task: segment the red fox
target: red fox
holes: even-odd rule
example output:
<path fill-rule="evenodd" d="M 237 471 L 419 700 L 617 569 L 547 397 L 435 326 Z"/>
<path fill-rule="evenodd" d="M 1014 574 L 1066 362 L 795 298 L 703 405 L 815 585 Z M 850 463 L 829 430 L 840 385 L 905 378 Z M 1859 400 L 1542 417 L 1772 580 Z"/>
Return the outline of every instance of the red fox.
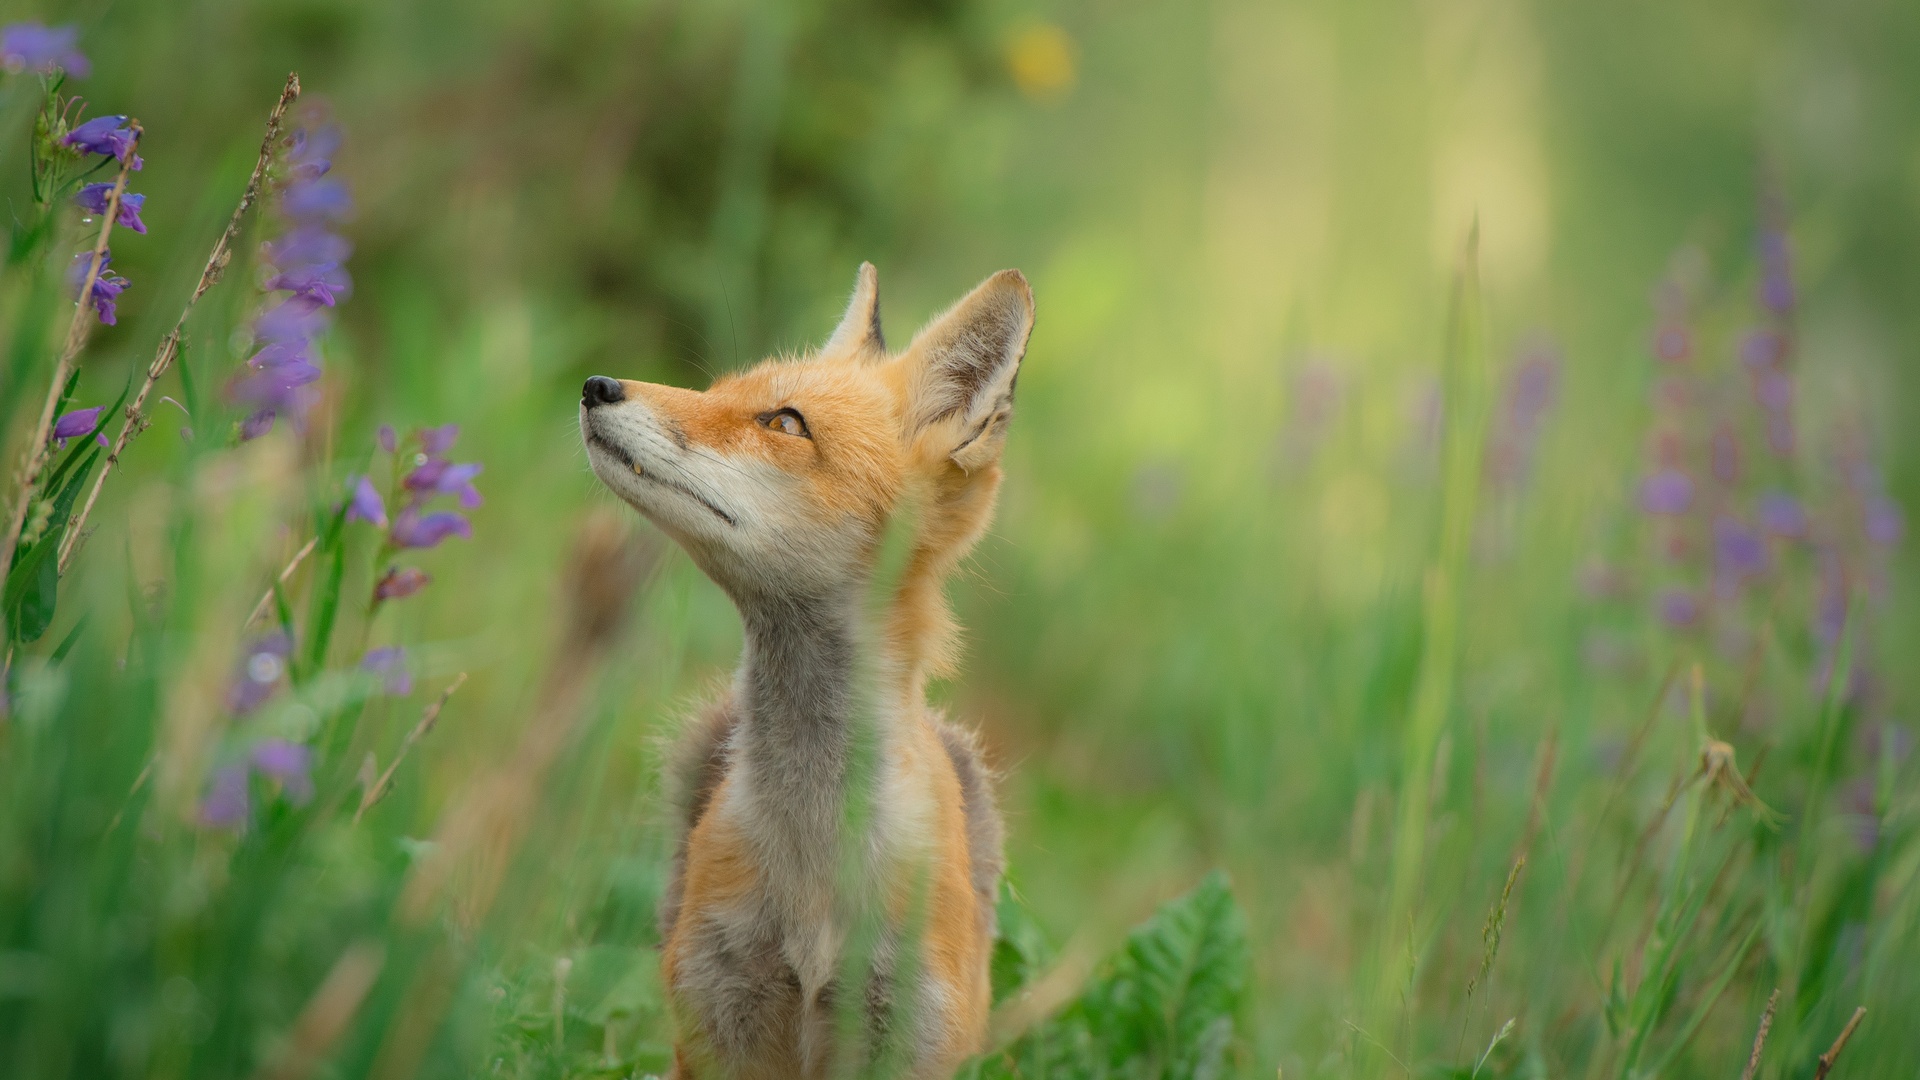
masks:
<path fill-rule="evenodd" d="M 975 739 L 926 704 L 926 681 L 952 667 L 955 630 L 944 599 L 943 580 L 988 526 L 993 509 L 1018 372 L 1035 316 L 1030 286 L 1017 270 L 998 272 L 925 327 L 902 353 L 889 353 L 882 335 L 876 270 L 862 263 L 844 319 L 819 350 L 720 378 L 704 392 L 595 376 L 584 384 L 579 422 L 594 473 L 679 544 L 736 605 L 744 626 L 744 652 L 730 690 L 682 735 L 669 763 L 680 833 L 670 883 L 661 905 L 662 971 L 676 1017 L 675 1076 L 792 1080 L 857 1067 L 888 1047 L 914 1076 L 947 1076 L 985 1040 L 1003 829 Z M 904 561 L 877 618 L 867 603 L 890 525 L 906 520 Z M 841 986 L 859 911 L 882 928 L 861 957 L 857 986 Z M 862 737 L 872 740 L 868 767 L 855 766 Z M 837 1018 L 861 1017 L 859 1041 Z M 845 808 L 855 794 L 865 813 L 850 818 Z"/>

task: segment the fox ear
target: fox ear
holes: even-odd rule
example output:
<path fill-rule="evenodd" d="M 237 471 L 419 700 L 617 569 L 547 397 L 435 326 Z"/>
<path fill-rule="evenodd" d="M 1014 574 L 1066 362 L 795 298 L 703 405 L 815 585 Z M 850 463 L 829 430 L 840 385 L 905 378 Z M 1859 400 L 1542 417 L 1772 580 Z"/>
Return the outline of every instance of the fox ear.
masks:
<path fill-rule="evenodd" d="M 869 352 L 884 356 L 886 348 L 881 328 L 877 270 L 871 262 L 862 262 L 857 271 L 854 289 L 842 321 L 822 348 L 823 355 L 844 352 L 856 354 Z"/>
<path fill-rule="evenodd" d="M 1029 283 L 1018 270 L 1004 270 L 992 276 L 918 333 L 903 360 L 909 365 L 906 409 L 910 433 L 928 451 L 949 458 L 969 473 L 993 463 L 1000 455 L 1011 416 L 1018 370 L 1033 325 L 1034 307 Z"/>

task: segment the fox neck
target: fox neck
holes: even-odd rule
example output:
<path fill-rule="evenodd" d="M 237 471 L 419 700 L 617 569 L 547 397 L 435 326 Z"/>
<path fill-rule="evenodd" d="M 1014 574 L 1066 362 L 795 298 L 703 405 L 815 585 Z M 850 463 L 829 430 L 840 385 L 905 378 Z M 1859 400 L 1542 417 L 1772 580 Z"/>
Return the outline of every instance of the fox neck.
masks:
<path fill-rule="evenodd" d="M 869 701 L 863 701 L 859 682 L 861 630 L 855 594 L 843 596 L 739 602 L 746 640 L 734 692 L 741 719 L 733 753 L 750 834 L 758 841 L 762 863 L 778 891 L 799 890 L 816 898 L 830 888 L 840 864 L 842 832 L 849 778 Z M 810 902 L 795 894 L 790 902 L 803 906 Z"/>

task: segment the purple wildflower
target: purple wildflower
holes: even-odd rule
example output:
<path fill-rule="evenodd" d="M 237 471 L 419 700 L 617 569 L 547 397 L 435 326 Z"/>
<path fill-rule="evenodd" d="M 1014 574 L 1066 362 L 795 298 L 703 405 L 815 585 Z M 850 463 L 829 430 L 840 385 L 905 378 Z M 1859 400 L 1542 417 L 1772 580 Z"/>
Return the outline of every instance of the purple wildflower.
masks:
<path fill-rule="evenodd" d="M 1640 499 L 1642 509 L 1649 514 L 1677 516 L 1686 513 L 1691 506 L 1693 493 L 1693 483 L 1686 474 L 1674 469 L 1665 469 L 1646 478 L 1641 484 Z"/>
<path fill-rule="evenodd" d="M 459 426 L 455 424 L 447 424 L 439 427 L 421 429 L 418 434 L 424 453 L 430 457 L 437 457 L 445 454 L 459 434 Z"/>
<path fill-rule="evenodd" d="M 318 225 L 302 225 L 287 232 L 277 239 L 262 245 L 262 252 L 266 260 L 283 271 L 319 264 L 342 265 L 352 253 L 352 244 Z"/>
<path fill-rule="evenodd" d="M 361 475 L 353 487 L 346 514 L 348 520 L 365 520 L 380 529 L 386 529 L 388 521 L 384 503 L 379 493 L 367 477 Z"/>
<path fill-rule="evenodd" d="M 291 650 L 291 641 L 284 632 L 277 630 L 250 643 L 227 695 L 228 709 L 237 715 L 246 715 L 256 710 L 270 698 L 279 685 L 286 670 L 286 662 Z"/>
<path fill-rule="evenodd" d="M 0 68 L 13 72 L 28 71 L 49 72 L 57 68 L 76 78 L 83 78 L 90 74 L 90 61 L 77 50 L 78 29 L 73 26 L 48 27 L 36 22 L 21 22 L 0 29 Z"/>
<path fill-rule="evenodd" d="M 397 436 L 394 428 L 390 425 L 383 425 L 378 429 L 377 438 L 378 444 L 382 450 L 391 455 L 397 451 Z"/>
<path fill-rule="evenodd" d="M 402 548 L 432 548 L 452 536 L 471 538 L 471 525 L 464 516 L 453 512 L 440 511 L 423 513 L 415 506 L 409 505 L 395 516 L 389 534 L 392 544 Z"/>
<path fill-rule="evenodd" d="M 293 133 L 288 158 L 291 174 L 296 181 L 317 179 L 331 170 L 331 158 L 338 152 L 343 141 L 342 132 L 338 125 L 326 124 L 316 128 L 299 128 Z"/>
<path fill-rule="evenodd" d="M 1495 482 L 1511 487 L 1518 486 L 1528 473 L 1545 417 L 1557 398 L 1560 363 L 1559 351 L 1548 343 L 1532 347 L 1514 367 L 1504 394 L 1504 402 L 1489 448 L 1488 469 Z"/>
<path fill-rule="evenodd" d="M 1711 460 L 1711 470 L 1716 480 L 1726 487 L 1731 487 L 1738 483 L 1741 471 L 1741 457 L 1738 438 L 1729 426 L 1723 424 L 1715 432 L 1710 442 Z"/>
<path fill-rule="evenodd" d="M 1801 504 L 1790 496 L 1780 492 L 1774 491 L 1763 494 L 1758 502 L 1756 516 L 1761 527 L 1766 533 L 1778 537 L 1792 539 L 1802 538 L 1807 534 L 1808 526 L 1807 516 Z"/>
<path fill-rule="evenodd" d="M 262 283 L 268 293 L 289 293 L 257 317 L 251 330 L 259 350 L 248 362 L 251 372 L 235 379 L 228 391 L 232 400 L 255 407 L 240 433 L 243 441 L 266 433 L 282 412 L 300 421 L 319 395 L 306 388 L 322 376 L 314 343 L 331 325 L 330 309 L 351 293 L 352 282 L 343 265 L 352 250 L 350 243 L 327 230 L 325 221 L 344 217 L 352 206 L 346 187 L 335 179 L 322 179 L 331 169 L 330 155 L 338 148 L 341 133 L 331 125 L 316 129 L 305 125 L 295 128 L 286 158 L 287 182 L 278 193 L 277 208 L 290 225 L 285 234 L 261 247 L 271 271 Z"/>
<path fill-rule="evenodd" d="M 457 495 L 462 506 L 468 510 L 481 506 L 482 497 L 471 481 L 483 470 L 479 463 L 454 463 L 443 459 L 431 458 L 407 474 L 402 481 L 406 488 L 417 493 Z"/>
<path fill-rule="evenodd" d="M 259 342 L 284 344 L 310 342 L 327 328 L 328 320 L 324 304 L 312 298 L 297 296 L 288 298 L 269 310 L 258 319 L 254 328 L 255 337 Z"/>
<path fill-rule="evenodd" d="M 115 220 L 117 225 L 139 234 L 146 234 L 147 229 L 139 215 L 144 205 L 145 195 L 123 191 L 117 207 Z M 83 186 L 72 200 L 84 210 L 94 214 L 104 214 L 109 204 L 114 183 L 101 182 Z"/>
<path fill-rule="evenodd" d="M 1692 593 L 1679 589 L 1669 589 L 1662 594 L 1659 601 L 1659 615 L 1668 625 L 1678 629 L 1690 628 L 1699 621 L 1701 614 L 1701 605 Z"/>
<path fill-rule="evenodd" d="M 263 436 L 272 430 L 277 418 L 277 411 L 270 409 L 261 409 L 250 414 L 240 424 L 238 430 L 240 441 L 248 441 Z"/>
<path fill-rule="evenodd" d="M 249 770 L 246 762 L 236 762 L 220 768 L 214 772 L 208 791 L 199 808 L 199 817 L 202 824 L 217 828 L 231 828 L 244 824 L 249 812 Z"/>
<path fill-rule="evenodd" d="M 1791 265 L 1791 255 L 1786 235 L 1776 228 L 1767 228 L 1760 236 L 1761 279 L 1758 298 L 1764 307 L 1777 314 L 1786 314 L 1794 308 L 1796 297 Z"/>
<path fill-rule="evenodd" d="M 310 747 L 281 738 L 267 738 L 255 745 L 248 756 L 253 768 L 261 774 L 280 782 L 288 799 L 299 806 L 312 798 L 314 788 L 311 776 L 312 754 Z"/>
<path fill-rule="evenodd" d="M 1865 510 L 1865 533 L 1869 541 L 1884 548 L 1898 545 L 1904 534 L 1904 516 L 1898 505 L 1885 496 L 1877 495 L 1867 499 Z"/>
<path fill-rule="evenodd" d="M 274 275 L 264 286 L 269 290 L 283 290 L 292 292 L 295 300 L 331 307 L 351 293 L 351 279 L 338 264 L 321 262 L 301 265 Z"/>
<path fill-rule="evenodd" d="M 117 299 L 131 282 L 110 271 L 111 253 L 107 251 L 100 256 L 98 273 L 93 284 L 90 300 L 102 325 L 115 325 L 117 320 Z M 86 289 L 87 276 L 93 267 L 93 252 L 80 252 L 69 267 L 68 279 L 77 296 Z"/>
<path fill-rule="evenodd" d="M 352 199 L 345 185 L 332 178 L 317 178 L 308 180 L 297 181 L 286 188 L 281 197 L 281 210 L 291 218 L 312 222 L 327 220 L 340 221 L 350 216 L 353 208 Z"/>
<path fill-rule="evenodd" d="M 103 406 L 94 406 L 62 414 L 55 423 L 51 434 L 56 446 L 62 448 L 68 440 L 95 432 Z M 109 445 L 103 433 L 95 433 L 94 438 L 100 446 L 105 447 Z"/>
<path fill-rule="evenodd" d="M 83 152 L 115 157 L 135 171 L 143 169 L 143 160 L 133 152 L 137 140 L 126 115 L 105 115 L 82 123 L 67 134 L 62 142 Z"/>
<path fill-rule="evenodd" d="M 390 696 L 404 696 L 412 692 L 413 684 L 412 677 L 406 666 L 405 650 L 399 647 L 381 647 L 369 651 L 360 663 L 360 671 L 381 678 L 383 692 Z"/>
<path fill-rule="evenodd" d="M 1716 561 L 1723 574 L 1735 579 L 1755 577 L 1765 572 L 1767 565 L 1767 549 L 1760 535 L 1736 518 L 1724 515 L 1714 521 L 1714 542 Z"/>
<path fill-rule="evenodd" d="M 1754 330 L 1743 339 L 1740 349 L 1741 361 L 1751 369 L 1760 370 L 1773 367 L 1785 359 L 1787 344 L 1783 335 L 1773 330 Z"/>

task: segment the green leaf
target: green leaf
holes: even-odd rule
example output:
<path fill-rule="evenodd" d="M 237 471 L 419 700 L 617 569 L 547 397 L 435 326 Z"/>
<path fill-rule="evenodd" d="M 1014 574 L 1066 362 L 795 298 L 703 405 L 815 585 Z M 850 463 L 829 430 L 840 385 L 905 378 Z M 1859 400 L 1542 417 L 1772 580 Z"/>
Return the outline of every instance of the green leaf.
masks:
<path fill-rule="evenodd" d="M 55 611 L 58 580 L 57 550 L 59 545 L 59 531 L 50 531 L 20 556 L 7 579 L 4 598 L 9 633 L 15 642 L 28 643 L 37 640 L 51 623 Z"/>
<path fill-rule="evenodd" d="M 57 665 L 64 659 L 77 643 L 90 619 L 91 613 L 83 613 L 74 624 L 50 656 L 50 662 Z"/>
<path fill-rule="evenodd" d="M 1244 918 L 1232 896 L 1224 873 L 1209 874 L 1192 892 L 1163 906 L 1153 917 L 1130 934 L 1125 948 L 1106 963 L 1075 1003 L 1004 1050 L 977 1061 L 960 1075 L 980 1080 L 1020 1077 L 1210 1078 L 1226 1075 L 1236 1016 L 1245 988 L 1249 964 Z"/>
<path fill-rule="evenodd" d="M 344 520 L 346 503 L 333 513 L 324 526 L 319 547 L 319 556 L 326 561 L 327 569 L 310 609 L 308 648 L 303 677 L 322 670 L 336 619 L 344 576 L 346 558 Z"/>
<path fill-rule="evenodd" d="M 997 932 L 991 960 L 992 1001 L 997 1005 L 1037 977 L 1053 960 L 1042 929 L 1018 898 L 1009 882 L 1003 878 L 996 910 Z"/>

